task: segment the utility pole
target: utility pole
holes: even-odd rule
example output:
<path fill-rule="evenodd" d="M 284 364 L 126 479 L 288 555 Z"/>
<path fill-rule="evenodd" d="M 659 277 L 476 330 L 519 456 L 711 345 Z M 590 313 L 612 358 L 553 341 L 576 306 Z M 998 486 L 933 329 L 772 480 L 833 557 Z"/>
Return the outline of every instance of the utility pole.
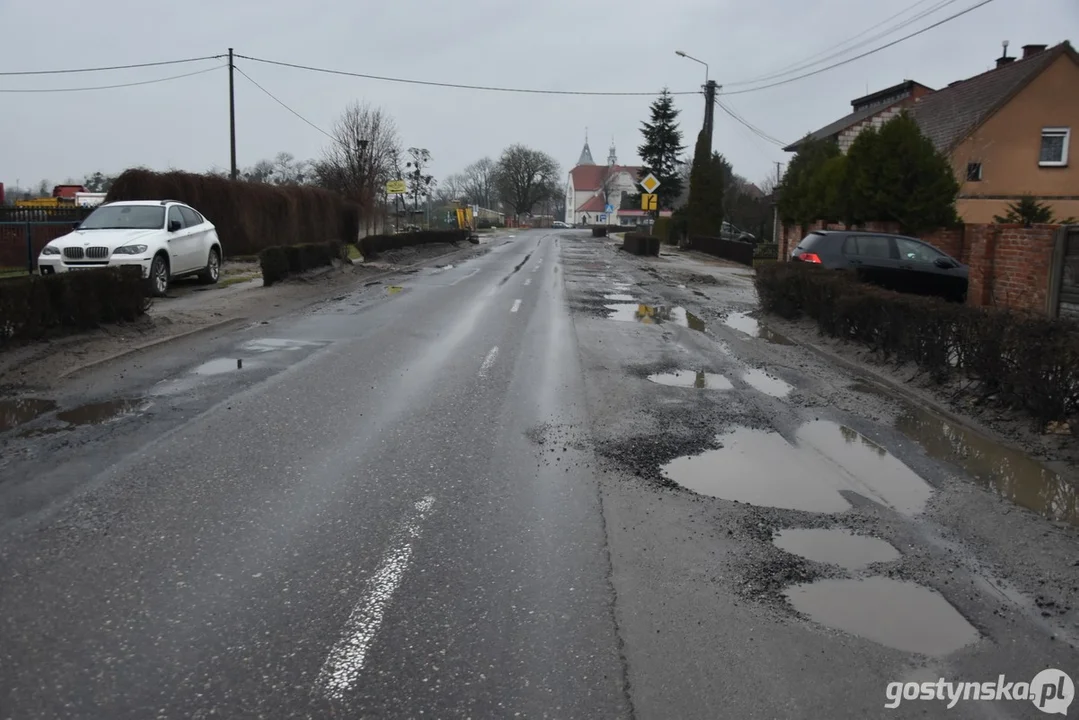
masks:
<path fill-rule="evenodd" d="M 780 171 L 781 163 L 776 160 L 776 182 L 773 189 L 773 205 L 774 209 L 773 228 L 773 243 L 777 245 L 779 240 L 778 219 L 778 190 L 780 179 Z"/>
<path fill-rule="evenodd" d="M 236 153 L 235 105 L 234 88 L 234 67 L 233 48 L 230 47 L 228 51 L 229 83 L 229 101 L 230 123 L 230 149 L 231 169 L 230 176 L 232 180 L 236 180 L 238 175 Z"/>
<path fill-rule="evenodd" d="M 719 87 L 714 80 L 707 80 L 704 87 L 705 99 L 705 108 L 704 129 L 708 138 L 708 147 L 710 152 L 712 147 L 714 110 L 715 104 L 716 92 Z"/>

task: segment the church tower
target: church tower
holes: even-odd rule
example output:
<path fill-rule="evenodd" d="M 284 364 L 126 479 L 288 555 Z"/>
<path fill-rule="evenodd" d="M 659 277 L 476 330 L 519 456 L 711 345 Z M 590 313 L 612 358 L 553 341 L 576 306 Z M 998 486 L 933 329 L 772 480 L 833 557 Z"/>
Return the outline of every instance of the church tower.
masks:
<path fill-rule="evenodd" d="M 588 133 L 586 127 L 585 140 L 584 145 L 577 163 L 578 166 L 583 165 L 595 165 L 589 146 L 588 139 Z"/>
<path fill-rule="evenodd" d="M 614 167 L 617 163 L 616 150 L 613 138 L 609 149 L 609 153 L 607 161 L 607 165 L 610 167 Z"/>

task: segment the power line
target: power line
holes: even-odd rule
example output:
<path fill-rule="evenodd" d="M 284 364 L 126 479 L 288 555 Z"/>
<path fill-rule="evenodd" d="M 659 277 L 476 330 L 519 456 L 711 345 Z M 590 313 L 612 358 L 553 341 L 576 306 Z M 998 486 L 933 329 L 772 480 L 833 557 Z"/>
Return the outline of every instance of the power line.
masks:
<path fill-rule="evenodd" d="M 246 73 L 238 66 L 234 64 L 233 67 L 235 71 L 239 73 L 260 90 L 285 109 L 305 123 L 332 140 L 337 140 L 332 135 L 294 110 L 266 89 Z"/>
<path fill-rule="evenodd" d="M 213 59 L 222 59 L 225 55 L 213 55 L 201 57 L 144 63 L 110 66 L 71 69 L 26 71 L 16 71 L 0 72 L 0 76 L 20 76 L 66 74 L 97 72 L 173 65 Z"/>
<path fill-rule="evenodd" d="M 994 0 L 982 0 L 974 5 L 923 28 L 869 51 L 801 75 L 756 87 L 720 93 L 722 95 L 737 95 L 772 88 L 822 73 L 840 66 L 845 65 L 888 48 L 935 28 L 992 2 Z"/>
<path fill-rule="evenodd" d="M 113 89 L 147 85 L 175 80 L 199 75 L 221 69 L 228 65 L 219 65 L 214 67 L 177 75 L 149 80 L 118 84 L 87 87 L 55 88 L 11 89 L 0 89 L 0 93 L 54 93 L 91 91 Z"/>
<path fill-rule="evenodd" d="M 716 97 L 716 104 L 725 112 L 736 121 L 744 126 L 755 135 L 763 140 L 779 147 L 784 147 L 786 144 L 770 135 L 745 119 L 732 108 L 725 104 Z"/>
<path fill-rule="evenodd" d="M 382 76 L 322 68 L 237 54 L 236 57 L 262 63 L 322 73 L 391 82 L 458 89 L 514 93 L 551 95 L 596 96 L 646 96 L 653 97 L 659 94 L 658 91 L 640 92 L 617 92 L 550 90 L 473 85 L 420 80 Z M 671 95 L 699 95 L 700 91 L 670 92 Z"/>
<path fill-rule="evenodd" d="M 884 37 L 917 21 L 956 1 L 957 0 L 940 0 L 937 4 L 874 35 L 865 38 L 866 34 L 923 4 L 930 0 L 919 0 L 911 5 L 851 37 L 826 49 L 767 74 L 745 80 L 724 82 L 724 86 L 736 86 L 752 84 L 777 78 L 818 65 L 830 59 L 841 56 Z M 860 41 L 849 47 L 844 47 L 855 41 Z"/>

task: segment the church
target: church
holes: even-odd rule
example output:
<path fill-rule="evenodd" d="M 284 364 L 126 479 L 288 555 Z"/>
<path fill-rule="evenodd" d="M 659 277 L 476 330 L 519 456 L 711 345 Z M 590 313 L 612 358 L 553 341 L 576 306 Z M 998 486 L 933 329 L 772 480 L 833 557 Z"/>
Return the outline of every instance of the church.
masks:
<path fill-rule="evenodd" d="M 637 185 L 641 167 L 618 165 L 615 147 L 612 141 L 606 165 L 597 165 L 593 160 L 586 133 L 585 142 L 576 166 L 569 171 L 566 195 L 566 221 L 575 225 L 608 224 L 635 224 L 631 222 L 620 222 L 620 214 L 644 215 L 639 211 L 619 211 L 623 195 L 641 192 Z M 613 208 L 609 213 L 607 207 Z"/>

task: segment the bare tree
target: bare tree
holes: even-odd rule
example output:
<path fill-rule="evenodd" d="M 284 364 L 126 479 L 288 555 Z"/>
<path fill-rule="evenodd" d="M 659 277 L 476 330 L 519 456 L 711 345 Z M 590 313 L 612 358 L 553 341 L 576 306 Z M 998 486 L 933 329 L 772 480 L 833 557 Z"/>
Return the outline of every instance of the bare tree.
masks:
<path fill-rule="evenodd" d="M 484 208 L 493 209 L 498 202 L 496 180 L 497 164 L 489 157 L 484 157 L 469 165 L 463 170 L 463 191 L 465 196 L 471 203 L 476 204 Z"/>
<path fill-rule="evenodd" d="M 314 163 L 313 172 L 316 183 L 324 188 L 336 191 L 358 202 L 364 210 L 365 220 L 369 228 L 377 198 L 381 195 L 386 181 L 394 179 L 394 159 L 399 150 L 397 132 L 393 119 L 380 108 L 374 108 L 364 103 L 352 103 L 342 114 L 332 130 L 333 142 L 324 149 L 322 159 Z"/>
<path fill-rule="evenodd" d="M 515 144 L 507 148 L 503 153 L 498 164 L 496 185 L 501 198 L 513 208 L 516 215 L 529 214 L 537 204 L 551 198 L 559 192 L 559 164 L 549 155 L 541 151 L 531 149 L 521 144 Z"/>
<path fill-rule="evenodd" d="M 410 159 L 406 164 L 406 177 L 409 189 L 409 193 L 413 198 L 413 210 L 418 211 L 421 198 L 427 199 L 435 186 L 434 176 L 424 171 L 431 161 L 431 153 L 425 148 L 410 147 L 407 151 Z"/>
<path fill-rule="evenodd" d="M 440 203 L 447 204 L 456 202 L 466 198 L 464 177 L 460 174 L 451 174 L 441 181 L 436 192 L 436 197 Z"/>

